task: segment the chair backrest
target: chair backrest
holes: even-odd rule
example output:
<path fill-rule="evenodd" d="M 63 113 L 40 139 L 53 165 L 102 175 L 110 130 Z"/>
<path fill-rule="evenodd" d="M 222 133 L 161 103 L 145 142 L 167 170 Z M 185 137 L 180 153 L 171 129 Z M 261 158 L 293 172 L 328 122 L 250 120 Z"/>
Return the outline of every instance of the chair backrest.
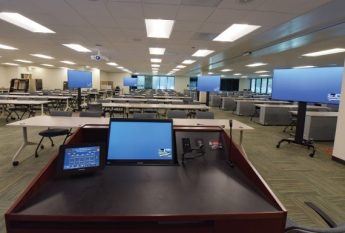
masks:
<path fill-rule="evenodd" d="M 89 103 L 88 106 L 88 110 L 91 111 L 102 111 L 102 104 L 100 103 Z"/>
<path fill-rule="evenodd" d="M 155 113 L 134 113 L 133 116 L 134 119 L 155 119 L 156 115 Z"/>
<path fill-rule="evenodd" d="M 70 117 L 72 116 L 72 112 L 66 111 L 50 111 L 50 115 L 53 116 L 57 116 Z"/>
<path fill-rule="evenodd" d="M 214 112 L 207 112 L 201 111 L 197 111 L 195 117 L 199 119 L 214 119 Z"/>
<path fill-rule="evenodd" d="M 172 118 L 186 118 L 187 115 L 185 111 L 181 110 L 171 110 L 167 112 L 167 118 L 171 119 Z"/>
<path fill-rule="evenodd" d="M 82 117 L 101 117 L 102 115 L 102 111 L 82 111 L 79 116 Z"/>
<path fill-rule="evenodd" d="M 111 103 L 111 100 L 107 99 L 100 99 L 96 101 L 99 103 Z"/>

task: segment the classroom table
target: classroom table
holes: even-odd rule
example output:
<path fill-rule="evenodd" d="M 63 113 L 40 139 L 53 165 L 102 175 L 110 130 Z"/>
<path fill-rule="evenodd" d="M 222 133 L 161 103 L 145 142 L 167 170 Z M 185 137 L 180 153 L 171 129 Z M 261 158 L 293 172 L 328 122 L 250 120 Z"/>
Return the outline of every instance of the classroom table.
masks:
<path fill-rule="evenodd" d="M 44 104 L 46 104 L 50 102 L 51 101 L 35 100 L 14 100 L 0 99 L 0 105 L 2 105 L 2 115 L 4 114 L 5 110 L 5 105 L 41 105 L 41 115 L 44 115 Z"/>
<path fill-rule="evenodd" d="M 166 103 L 183 103 L 183 100 L 181 99 L 163 99 L 145 98 L 128 98 L 122 97 L 124 98 L 106 98 L 106 100 L 122 102 L 149 102 Z"/>
<path fill-rule="evenodd" d="M 12 162 L 14 166 L 18 165 L 18 161 L 17 158 L 26 145 L 34 145 L 35 143 L 29 141 L 27 134 L 27 127 L 47 127 L 72 128 L 77 128 L 81 127 L 85 125 L 108 125 L 110 118 L 99 117 L 66 117 L 44 116 L 37 116 L 7 124 L 7 126 L 11 126 L 22 127 L 23 142 L 12 158 Z M 219 126 L 226 129 L 229 129 L 229 119 L 173 119 L 173 124 L 181 126 Z M 247 130 L 254 129 L 238 121 L 233 120 L 233 130 L 240 130 L 240 144 L 242 144 L 243 130 Z"/>
<path fill-rule="evenodd" d="M 190 96 L 176 96 L 160 95 L 119 95 L 119 97 L 123 97 L 138 98 L 148 98 L 165 99 L 179 99 L 190 98 Z"/>
<path fill-rule="evenodd" d="M 236 108 L 235 113 L 237 115 L 252 116 L 255 112 L 255 104 L 287 104 L 291 103 L 287 101 L 283 101 L 265 100 L 257 100 L 253 99 L 255 100 L 235 100 L 236 104 Z"/>

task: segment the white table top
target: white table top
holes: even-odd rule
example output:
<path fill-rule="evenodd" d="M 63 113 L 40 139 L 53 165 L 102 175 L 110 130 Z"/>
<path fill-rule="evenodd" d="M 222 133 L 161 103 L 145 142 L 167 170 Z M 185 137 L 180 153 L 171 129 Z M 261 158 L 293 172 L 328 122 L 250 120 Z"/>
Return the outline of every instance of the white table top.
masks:
<path fill-rule="evenodd" d="M 209 107 L 201 104 L 195 105 L 188 105 L 180 104 L 182 105 L 170 104 L 157 104 L 137 103 L 102 103 L 102 106 L 105 107 L 111 107 L 130 108 L 145 108 L 164 109 L 178 109 L 197 110 L 208 110 L 211 108 Z"/>
<path fill-rule="evenodd" d="M 282 105 L 276 104 L 255 104 L 255 106 L 260 107 L 278 108 L 298 108 L 298 105 L 294 104 L 280 104 Z M 323 106 L 319 106 L 307 105 L 307 109 L 330 109 L 327 107 Z"/>
<path fill-rule="evenodd" d="M 234 101 L 240 103 L 242 102 L 255 103 L 253 104 L 258 103 L 262 103 L 271 104 L 269 103 L 276 104 L 287 104 L 291 103 L 287 101 L 283 101 L 269 100 L 259 100 L 255 99 L 249 100 L 245 99 L 247 100 L 241 99 L 243 100 L 236 100 Z"/>
<path fill-rule="evenodd" d="M 37 105 L 49 103 L 50 101 L 34 100 L 14 100 L 0 99 L 0 104 L 15 104 L 32 105 Z"/>
<path fill-rule="evenodd" d="M 0 95 L 0 97 L 11 98 L 22 99 L 29 99 L 27 98 L 34 99 L 64 99 L 64 100 L 68 99 L 72 99 L 74 97 L 70 96 L 60 96 L 44 95 Z"/>
<path fill-rule="evenodd" d="M 142 102 L 150 101 L 155 102 L 168 102 L 181 103 L 184 101 L 181 99 L 160 99 L 144 98 L 107 98 L 107 100 L 116 101 L 129 102 L 133 101 Z"/>
<path fill-rule="evenodd" d="M 130 95 L 119 95 L 119 97 L 123 97 L 136 98 L 149 98 L 147 97 L 151 98 L 154 97 L 152 98 L 163 99 L 178 99 L 191 98 L 188 96 L 171 96 L 165 95 L 167 96 L 155 95 L 152 96 L 148 95 L 132 95 L 134 96 Z"/>
<path fill-rule="evenodd" d="M 81 127 L 87 124 L 98 125 L 108 125 L 111 118 L 106 118 L 102 117 L 98 118 L 92 117 L 68 117 L 46 116 L 36 116 L 7 124 L 9 126 L 32 127 L 66 127 L 70 128 Z M 229 119 L 173 119 L 173 124 L 177 126 L 221 126 L 222 128 L 229 129 Z M 234 130 L 252 130 L 253 128 L 242 123 L 236 120 L 232 120 Z"/>
<path fill-rule="evenodd" d="M 311 111 L 307 111 L 306 114 L 306 116 L 310 116 L 325 117 L 336 117 L 338 116 L 338 112 L 323 112 Z M 290 111 L 292 114 L 297 115 L 298 111 Z"/>

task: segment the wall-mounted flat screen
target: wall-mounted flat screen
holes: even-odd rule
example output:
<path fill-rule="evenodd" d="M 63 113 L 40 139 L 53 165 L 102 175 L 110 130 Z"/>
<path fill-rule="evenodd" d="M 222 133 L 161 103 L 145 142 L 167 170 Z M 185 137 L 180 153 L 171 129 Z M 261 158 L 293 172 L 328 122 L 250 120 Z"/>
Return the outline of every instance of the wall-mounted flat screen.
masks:
<path fill-rule="evenodd" d="M 220 76 L 199 76 L 197 82 L 197 89 L 198 91 L 215 92 L 219 92 L 220 90 Z"/>
<path fill-rule="evenodd" d="M 272 99 L 279 100 L 283 100 L 307 102 L 320 103 L 335 104 L 339 104 L 342 82 L 344 67 L 327 67 L 323 68 L 316 68 L 294 69 L 274 69 L 272 91 Z"/>
<path fill-rule="evenodd" d="M 220 86 L 220 90 L 223 91 L 238 91 L 239 89 L 239 79 L 221 79 Z"/>
<path fill-rule="evenodd" d="M 110 164 L 128 163 L 135 164 L 174 164 L 177 162 L 174 151 L 174 144 L 172 120 L 147 120 L 125 119 L 111 119 L 109 129 L 109 137 L 108 146 L 107 163 Z"/>
<path fill-rule="evenodd" d="M 69 89 L 78 88 L 92 88 L 92 72 L 87 71 L 73 70 L 69 70 L 67 71 L 68 83 L 68 87 Z"/>
<path fill-rule="evenodd" d="M 137 86 L 137 80 L 139 79 L 130 77 L 125 77 L 123 80 L 123 85 L 126 86 L 131 86 L 129 87 Z"/>

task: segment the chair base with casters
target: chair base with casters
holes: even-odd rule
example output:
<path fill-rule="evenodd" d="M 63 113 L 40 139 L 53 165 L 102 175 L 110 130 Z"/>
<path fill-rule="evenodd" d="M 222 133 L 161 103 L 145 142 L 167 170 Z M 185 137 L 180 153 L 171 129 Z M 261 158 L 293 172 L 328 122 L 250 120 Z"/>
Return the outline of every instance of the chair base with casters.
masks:
<path fill-rule="evenodd" d="M 49 138 L 52 147 L 55 145 L 52 139 L 52 137 L 63 136 L 65 136 L 64 140 L 62 144 L 65 144 L 65 142 L 67 139 L 71 134 L 71 129 L 53 128 L 55 129 L 49 129 L 39 132 L 39 135 L 42 136 L 42 137 L 36 148 L 35 153 L 35 157 L 38 157 L 38 152 L 39 148 L 44 149 L 44 145 L 41 145 L 44 138 L 47 137 Z"/>
<path fill-rule="evenodd" d="M 297 142 L 296 142 L 294 138 L 289 138 L 285 139 L 281 139 L 276 146 L 276 148 L 280 148 L 280 144 L 284 142 L 288 142 L 288 144 L 292 143 L 297 144 L 304 146 L 306 146 L 308 149 L 312 148 L 312 152 L 308 155 L 311 157 L 314 157 L 316 150 L 314 144 L 312 140 L 307 140 L 303 139 L 301 143 Z"/>

